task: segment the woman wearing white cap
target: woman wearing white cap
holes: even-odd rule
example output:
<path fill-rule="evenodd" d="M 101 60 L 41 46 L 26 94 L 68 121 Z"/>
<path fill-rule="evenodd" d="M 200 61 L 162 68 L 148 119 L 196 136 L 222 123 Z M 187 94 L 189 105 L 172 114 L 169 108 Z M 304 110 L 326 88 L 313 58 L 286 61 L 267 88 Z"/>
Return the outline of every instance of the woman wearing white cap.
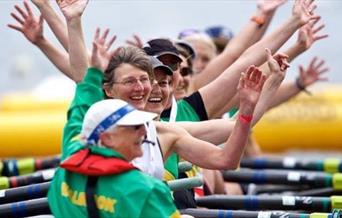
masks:
<path fill-rule="evenodd" d="M 156 114 L 137 110 L 123 100 L 115 99 L 109 99 L 100 101 L 92 105 L 85 115 L 81 132 L 81 140 L 70 141 L 63 151 L 63 161 L 60 167 L 56 172 L 48 193 L 49 205 L 54 217 L 181 217 L 174 204 L 170 194 L 170 189 L 162 182 L 141 172 L 129 162 L 143 155 L 141 146 L 146 134 L 145 124 L 155 118 Z M 77 119 L 78 108 L 71 106 L 65 129 L 74 124 L 74 119 Z M 78 104 L 77 95 L 72 104 Z"/>

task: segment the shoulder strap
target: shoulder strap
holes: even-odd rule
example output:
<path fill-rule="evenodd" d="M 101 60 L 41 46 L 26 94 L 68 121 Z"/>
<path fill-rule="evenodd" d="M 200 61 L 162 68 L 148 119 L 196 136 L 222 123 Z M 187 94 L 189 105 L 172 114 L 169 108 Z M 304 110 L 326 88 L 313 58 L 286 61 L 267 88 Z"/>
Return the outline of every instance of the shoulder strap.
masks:
<path fill-rule="evenodd" d="M 99 211 L 96 204 L 95 197 L 95 188 L 98 180 L 98 176 L 89 176 L 87 180 L 86 189 L 86 201 L 88 216 L 90 218 L 100 218 L 99 213 Z"/>

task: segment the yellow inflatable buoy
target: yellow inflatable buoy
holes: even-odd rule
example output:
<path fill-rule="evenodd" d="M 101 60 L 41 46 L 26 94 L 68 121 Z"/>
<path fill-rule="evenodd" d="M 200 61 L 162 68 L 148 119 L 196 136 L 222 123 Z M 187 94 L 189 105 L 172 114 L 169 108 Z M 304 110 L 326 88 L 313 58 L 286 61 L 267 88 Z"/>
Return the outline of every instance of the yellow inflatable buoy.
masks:
<path fill-rule="evenodd" d="M 254 129 L 255 136 L 263 151 L 274 152 L 279 152 L 291 149 L 329 150 L 342 150 L 342 92 L 328 92 L 326 91 L 310 96 L 302 94 L 290 101 L 268 112 L 256 126 Z"/>

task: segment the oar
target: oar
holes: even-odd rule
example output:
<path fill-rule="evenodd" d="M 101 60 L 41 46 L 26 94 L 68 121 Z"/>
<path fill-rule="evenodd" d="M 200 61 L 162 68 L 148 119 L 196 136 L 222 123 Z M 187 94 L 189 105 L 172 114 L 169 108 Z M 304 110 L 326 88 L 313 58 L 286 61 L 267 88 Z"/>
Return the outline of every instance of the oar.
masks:
<path fill-rule="evenodd" d="M 11 159 L 3 160 L 1 164 L 0 165 L 2 165 L 1 175 L 6 177 L 22 175 L 29 174 L 35 172 L 39 170 L 54 168 L 58 166 L 60 162 L 60 158 L 57 156 L 53 157 L 43 158 L 31 158 L 15 159 Z"/>
<path fill-rule="evenodd" d="M 196 187 L 202 186 L 204 182 L 203 183 L 203 179 L 201 176 L 197 176 L 199 177 L 186 178 L 174 180 L 167 182 L 167 183 L 172 191 L 175 191 L 189 189 Z"/>
<path fill-rule="evenodd" d="M 16 188 L 12 188 L 0 191 L 0 204 L 9 203 L 28 199 L 32 199 L 37 198 L 46 197 L 50 184 L 50 182 L 46 182 L 44 183 L 34 184 Z M 197 187 L 203 185 L 203 181 L 202 177 L 195 177 L 191 178 L 188 178 L 175 180 L 167 182 L 168 185 L 171 190 L 174 191 L 182 190 Z"/>
<path fill-rule="evenodd" d="M 0 191 L 0 204 L 2 204 L 20 201 L 34 199 L 39 198 L 46 197 L 50 184 L 50 182 L 44 182 L 46 183 L 42 183 L 25 186 L 21 187 L 8 189 Z"/>
<path fill-rule="evenodd" d="M 197 218 L 336 218 L 340 218 L 342 215 L 341 211 L 337 211 L 332 213 L 313 213 L 309 214 L 299 213 L 291 213 L 283 211 L 261 211 L 257 212 L 251 211 L 242 211 L 226 210 L 204 209 L 196 209 L 191 208 L 187 209 L 181 210 L 181 214 L 185 214 L 193 216 Z"/>
<path fill-rule="evenodd" d="M 44 170 L 36 172 L 32 174 L 10 177 L 0 177 L 0 190 L 2 189 L 6 189 L 16 187 L 24 186 L 37 183 L 40 183 L 52 180 L 53 177 L 55 172 L 55 169 L 46 169 L 48 170 Z"/>
<path fill-rule="evenodd" d="M 187 171 L 191 170 L 193 166 L 190 162 L 184 161 L 180 162 L 179 161 L 178 168 L 179 173 L 187 172 Z"/>
<path fill-rule="evenodd" d="M 13 203 L 5 204 L 0 205 L 0 217 L 8 218 L 13 217 L 17 218 L 22 217 L 26 217 L 40 215 L 44 215 L 51 214 L 49 207 L 47 198 L 38 198 L 40 199 L 36 199 L 30 200 L 17 202 Z"/>
<path fill-rule="evenodd" d="M 327 158 L 323 160 L 302 160 L 291 157 L 286 157 L 284 158 L 245 158 L 241 160 L 240 165 L 241 167 L 259 169 L 294 169 L 298 170 L 319 171 L 324 171 L 329 173 L 333 173 L 342 172 L 342 160 L 335 158 Z"/>
<path fill-rule="evenodd" d="M 331 187 L 335 190 L 342 190 L 342 174 L 340 173 L 331 174 L 325 173 L 319 173 L 290 171 L 253 170 L 244 170 L 243 169 L 236 171 L 226 171 L 222 173 L 225 181 L 237 182 L 244 183 L 267 184 L 297 185 L 308 185 L 312 187 L 321 187 L 319 188 L 327 187 Z"/>
<path fill-rule="evenodd" d="M 260 210 L 297 210 L 313 212 L 329 212 L 333 209 L 342 209 L 342 197 L 338 196 L 326 197 L 313 197 L 291 196 L 235 196 L 217 195 L 208 196 L 200 197 L 196 199 L 197 205 L 201 207 L 206 207 L 212 209 L 229 209 Z"/>

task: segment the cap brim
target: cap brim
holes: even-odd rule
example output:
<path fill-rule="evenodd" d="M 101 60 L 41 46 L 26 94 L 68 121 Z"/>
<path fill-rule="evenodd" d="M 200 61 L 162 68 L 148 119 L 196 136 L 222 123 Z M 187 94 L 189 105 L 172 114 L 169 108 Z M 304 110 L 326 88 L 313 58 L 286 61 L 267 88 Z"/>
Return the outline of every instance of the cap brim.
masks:
<path fill-rule="evenodd" d="M 120 126 L 124 126 L 139 125 L 144 124 L 147 122 L 153 120 L 156 116 L 157 118 L 157 114 L 143 111 L 135 110 L 126 115 L 121 119 L 118 121 L 116 125 Z"/>
<path fill-rule="evenodd" d="M 158 57 L 165 55 L 169 55 L 173 56 L 180 62 L 182 62 L 182 59 L 178 56 L 179 55 L 173 52 L 167 51 L 159 53 L 155 56 Z"/>
<path fill-rule="evenodd" d="M 160 66 L 155 66 L 154 69 L 160 69 L 164 71 L 162 72 L 164 72 L 168 75 L 172 76 L 173 75 L 173 71 L 168 66 L 164 65 L 158 65 Z"/>
<path fill-rule="evenodd" d="M 177 44 L 182 47 L 189 52 L 189 55 L 193 58 L 196 56 L 195 51 L 192 46 L 188 43 L 184 41 L 179 41 L 181 40 L 175 42 L 175 44 Z"/>

